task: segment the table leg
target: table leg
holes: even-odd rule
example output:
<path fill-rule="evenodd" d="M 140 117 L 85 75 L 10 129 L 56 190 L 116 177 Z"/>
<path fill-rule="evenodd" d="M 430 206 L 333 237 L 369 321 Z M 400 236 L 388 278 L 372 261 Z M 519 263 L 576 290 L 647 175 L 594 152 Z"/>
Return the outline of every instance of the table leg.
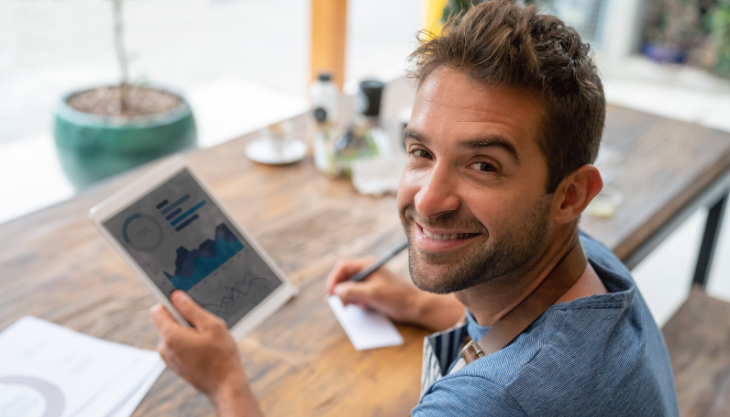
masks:
<path fill-rule="evenodd" d="M 722 222 L 728 198 L 728 192 L 725 192 L 720 199 L 713 204 L 710 209 L 708 215 L 697 262 L 693 281 L 693 285 L 698 285 L 705 289 L 708 280 L 720 230 L 721 230 Z"/>

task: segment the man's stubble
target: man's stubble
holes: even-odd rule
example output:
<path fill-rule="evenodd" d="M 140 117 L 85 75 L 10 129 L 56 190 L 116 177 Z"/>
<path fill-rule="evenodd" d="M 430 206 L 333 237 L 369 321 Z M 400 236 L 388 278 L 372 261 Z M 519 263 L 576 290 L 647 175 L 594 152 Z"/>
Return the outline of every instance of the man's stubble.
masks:
<path fill-rule="evenodd" d="M 533 209 L 520 219 L 511 219 L 511 224 L 495 236 L 473 216 L 461 218 L 458 212 L 452 212 L 436 217 L 419 219 L 420 225 L 438 228 L 451 228 L 461 230 L 481 230 L 483 234 L 476 238 L 483 242 L 456 260 L 451 256 L 419 251 L 409 231 L 413 230 L 412 225 L 418 216 L 413 206 L 409 206 L 400 214 L 409 242 L 409 267 L 412 280 L 419 289 L 429 292 L 441 294 L 456 292 L 503 277 L 507 277 L 532 265 L 543 250 L 548 238 L 549 230 L 549 211 L 552 195 L 545 195 L 538 202 Z M 429 276 L 428 264 L 452 265 L 445 274 L 437 277 Z"/>

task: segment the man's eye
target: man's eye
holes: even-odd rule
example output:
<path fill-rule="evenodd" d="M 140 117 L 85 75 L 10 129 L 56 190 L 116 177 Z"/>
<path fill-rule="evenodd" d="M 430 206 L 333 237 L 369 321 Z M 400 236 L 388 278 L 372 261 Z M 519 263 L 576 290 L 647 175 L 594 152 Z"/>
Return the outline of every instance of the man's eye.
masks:
<path fill-rule="evenodd" d="M 491 172 L 496 171 L 496 169 L 493 165 L 486 162 L 476 162 L 471 165 L 473 168 L 483 172 Z"/>
<path fill-rule="evenodd" d="M 431 154 L 426 151 L 422 149 L 418 149 L 411 151 L 411 153 L 414 156 L 421 158 L 432 159 Z"/>

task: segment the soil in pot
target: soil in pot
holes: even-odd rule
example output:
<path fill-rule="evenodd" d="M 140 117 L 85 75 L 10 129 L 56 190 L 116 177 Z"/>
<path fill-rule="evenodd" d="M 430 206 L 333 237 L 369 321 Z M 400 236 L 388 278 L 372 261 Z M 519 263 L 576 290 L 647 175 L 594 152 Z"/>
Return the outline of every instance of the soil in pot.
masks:
<path fill-rule="evenodd" d="M 182 97 L 166 91 L 149 87 L 127 86 L 123 89 L 118 86 L 97 88 L 73 93 L 62 97 L 56 110 L 55 141 L 61 164 L 68 178 L 78 188 L 83 188 L 96 181 L 195 145 L 196 141 L 195 121 L 189 105 Z"/>
<path fill-rule="evenodd" d="M 127 86 L 101 87 L 80 92 L 70 97 L 66 102 L 70 107 L 81 112 L 104 116 L 114 116 L 125 117 L 142 116 L 166 112 L 182 105 L 182 100 L 175 95 L 168 92 L 152 88 L 127 85 Z"/>

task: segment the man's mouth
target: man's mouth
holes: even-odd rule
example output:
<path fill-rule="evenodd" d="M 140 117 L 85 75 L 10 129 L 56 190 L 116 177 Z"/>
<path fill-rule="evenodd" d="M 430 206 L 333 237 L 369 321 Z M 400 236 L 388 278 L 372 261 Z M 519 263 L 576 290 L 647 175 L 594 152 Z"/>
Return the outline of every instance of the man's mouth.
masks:
<path fill-rule="evenodd" d="M 433 240 L 450 240 L 463 239 L 475 236 L 480 233 L 460 233 L 462 232 L 454 233 L 442 233 L 444 234 L 433 233 L 424 228 L 419 225 L 425 236 Z"/>
<path fill-rule="evenodd" d="M 461 230 L 453 230 L 437 229 L 433 228 L 429 230 L 415 222 L 416 230 L 416 240 L 419 247 L 428 251 L 448 251 L 456 249 L 470 242 L 477 236 L 483 233 L 474 233 Z"/>

